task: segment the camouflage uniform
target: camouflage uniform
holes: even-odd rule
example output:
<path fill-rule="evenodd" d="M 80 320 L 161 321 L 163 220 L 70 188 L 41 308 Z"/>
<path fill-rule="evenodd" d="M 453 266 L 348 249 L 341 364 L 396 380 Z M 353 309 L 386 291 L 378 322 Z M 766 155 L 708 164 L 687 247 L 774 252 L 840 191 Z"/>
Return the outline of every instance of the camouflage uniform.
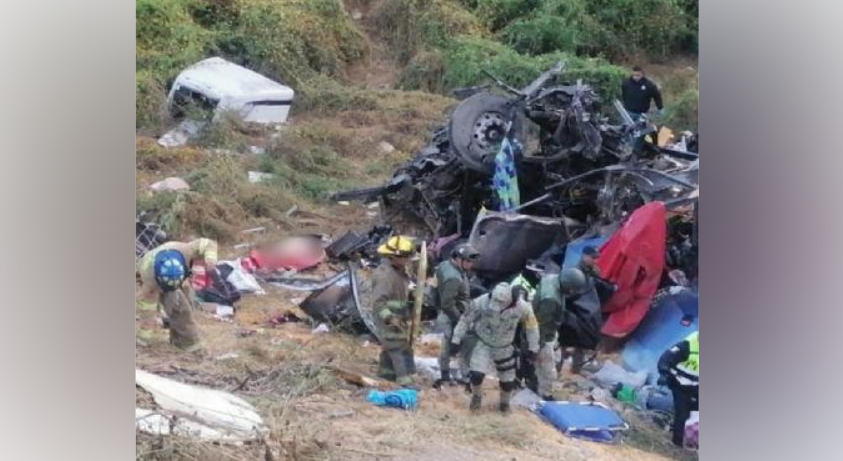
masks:
<path fill-rule="evenodd" d="M 451 379 L 449 375 L 451 352 L 451 342 L 453 335 L 453 330 L 460 318 L 467 310 L 469 303 L 469 285 L 468 278 L 465 272 L 457 266 L 453 260 L 448 260 L 441 263 L 436 271 L 438 302 L 438 309 L 437 324 L 443 335 L 443 339 L 439 357 L 439 364 L 443 380 Z M 462 353 L 458 359 L 461 374 L 464 378 L 469 370 Z"/>
<path fill-rule="evenodd" d="M 565 298 L 562 291 L 558 274 L 550 274 L 542 277 L 533 301 L 533 305 L 539 327 L 539 334 L 540 348 L 537 359 L 536 367 L 538 382 L 538 393 L 542 398 L 552 396 L 552 386 L 558 375 L 556 367 L 554 350 L 558 337 L 558 331 L 564 318 Z"/>
<path fill-rule="evenodd" d="M 472 401 L 472 409 L 478 409 L 482 398 L 482 382 L 486 374 L 496 372 L 500 381 L 501 393 L 501 411 L 509 411 L 509 395 L 515 387 L 516 370 L 516 358 L 514 344 L 516 331 L 520 323 L 526 332 L 530 351 L 535 352 L 539 349 L 538 340 L 539 333 L 536 319 L 529 303 L 523 300 L 519 300 L 513 303 L 510 284 L 502 283 L 496 286 L 491 295 L 484 295 L 473 302 L 470 311 L 463 316 L 455 329 L 453 341 L 460 344 L 468 328 L 473 330 L 478 340 L 470 358 Z"/>
<path fill-rule="evenodd" d="M 412 376 L 415 371 L 413 354 L 409 347 L 408 336 L 411 320 L 411 311 L 408 299 L 408 290 L 409 278 L 403 270 L 398 269 L 392 265 L 388 258 L 384 258 L 372 275 L 372 298 L 375 323 L 382 348 L 377 375 L 387 380 L 393 380 L 402 385 L 408 385 L 412 383 Z"/>
<path fill-rule="evenodd" d="M 589 264 L 582 259 L 577 263 L 577 268 L 581 270 L 588 280 L 590 285 L 592 284 L 594 278 L 600 278 L 601 274 L 598 266 Z M 574 348 L 570 355 L 572 358 L 572 367 L 571 371 L 575 373 L 579 373 L 584 363 L 585 359 L 584 350 L 580 348 Z M 563 359 L 567 356 L 563 355 Z"/>

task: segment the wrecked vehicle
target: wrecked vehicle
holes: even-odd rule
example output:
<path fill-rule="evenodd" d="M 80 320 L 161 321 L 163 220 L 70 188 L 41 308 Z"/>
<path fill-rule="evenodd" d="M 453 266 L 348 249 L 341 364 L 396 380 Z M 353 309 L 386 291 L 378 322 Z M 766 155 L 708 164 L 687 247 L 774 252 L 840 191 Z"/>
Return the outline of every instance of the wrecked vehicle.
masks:
<path fill-rule="evenodd" d="M 185 144 L 189 138 L 198 134 L 207 122 L 214 122 L 224 113 L 234 113 L 247 123 L 270 124 L 280 124 L 286 122 L 294 97 L 294 90 L 262 75 L 218 57 L 203 60 L 187 68 L 177 76 L 168 94 L 167 103 L 170 114 L 180 124 L 159 139 L 159 144 L 169 147 Z"/>
<path fill-rule="evenodd" d="M 477 246 L 482 256 L 475 267 L 480 283 L 487 288 L 497 282 L 532 272 L 532 278 L 561 269 L 569 242 L 608 237 L 619 232 L 609 246 L 605 269 L 617 291 L 600 291 L 571 304 L 579 308 L 579 320 L 570 324 L 565 336 L 573 340 L 572 346 L 594 348 L 601 334 L 619 338 L 634 330 L 647 312 L 654 290 L 674 281 L 664 274 L 678 272 L 696 283 L 698 244 L 696 237 L 699 155 L 689 150 L 698 144 L 696 134 L 670 146 L 645 116 L 634 120 L 617 100 L 613 105 L 618 123 L 611 122 L 595 89 L 581 81 L 572 82 L 564 80 L 564 63 L 560 63 L 523 88 L 517 90 L 491 76 L 494 84 L 460 91 L 463 98 L 445 124 L 434 131 L 430 143 L 409 162 L 395 171 L 386 185 L 335 194 L 334 200 L 379 201 L 382 221 L 402 232 L 408 229 L 430 241 L 436 260 L 445 259 L 453 245 L 467 240 Z M 663 224 L 660 232 L 648 240 L 655 245 L 647 251 L 646 293 L 636 293 L 635 269 L 631 266 L 635 251 L 636 209 L 648 217 L 649 203 L 660 210 L 655 218 L 642 218 L 651 229 Z M 518 201 L 514 207 L 503 206 L 496 181 L 504 146 L 518 146 L 511 150 Z"/>
<path fill-rule="evenodd" d="M 518 153 L 515 158 L 517 181 L 523 201 L 514 211 L 535 216 L 567 219 L 574 238 L 605 225 L 616 224 L 636 208 L 655 200 L 668 202 L 689 196 L 697 187 L 698 154 L 664 148 L 657 145 L 655 127 L 644 117 L 634 121 L 616 100 L 614 105 L 621 119 L 621 124 L 610 124 L 608 117 L 602 114 L 600 99 L 593 88 L 581 82 L 560 82 L 565 66 L 561 63 L 522 89 L 515 89 L 495 79 L 495 88 L 503 89 L 507 96 L 486 89 L 468 91 L 475 93 L 456 106 L 447 123 L 434 132 L 431 142 L 408 164 L 398 169 L 387 185 L 335 194 L 334 200 L 381 201 L 385 221 L 401 226 L 400 222 L 421 223 L 431 240 L 455 234 L 467 237 L 481 209 L 499 210 L 499 205 L 492 181 L 496 155 L 506 135 L 526 146 L 532 145 L 527 133 L 538 131 L 538 150 Z"/>

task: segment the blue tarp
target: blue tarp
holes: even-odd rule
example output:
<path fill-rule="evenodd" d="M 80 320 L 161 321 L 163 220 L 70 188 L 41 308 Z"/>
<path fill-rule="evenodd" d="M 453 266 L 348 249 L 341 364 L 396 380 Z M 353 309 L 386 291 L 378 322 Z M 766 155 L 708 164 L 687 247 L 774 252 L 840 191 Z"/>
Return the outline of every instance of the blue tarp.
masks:
<path fill-rule="evenodd" d="M 631 336 L 624 348 L 621 357 L 624 368 L 634 372 L 646 370 L 653 379 L 657 376 L 657 363 L 662 353 L 676 343 L 682 340 L 694 331 L 699 331 L 699 294 L 695 291 L 684 289 L 674 294 L 668 294 L 658 299 L 641 324 Z M 692 317 L 692 322 L 687 326 L 680 324 L 684 316 Z"/>
<path fill-rule="evenodd" d="M 576 403 L 568 402 L 545 402 L 538 412 L 543 418 L 567 435 L 575 437 L 585 438 L 593 441 L 606 442 L 612 441 L 618 431 L 627 429 L 628 425 L 623 421 L 617 413 L 612 410 L 591 402 Z"/>
<path fill-rule="evenodd" d="M 581 258 L 582 252 L 585 247 L 590 245 L 599 248 L 602 244 L 606 242 L 607 238 L 603 237 L 597 237 L 595 238 L 572 241 L 567 244 L 564 259 L 562 266 L 563 269 L 576 267 Z"/>

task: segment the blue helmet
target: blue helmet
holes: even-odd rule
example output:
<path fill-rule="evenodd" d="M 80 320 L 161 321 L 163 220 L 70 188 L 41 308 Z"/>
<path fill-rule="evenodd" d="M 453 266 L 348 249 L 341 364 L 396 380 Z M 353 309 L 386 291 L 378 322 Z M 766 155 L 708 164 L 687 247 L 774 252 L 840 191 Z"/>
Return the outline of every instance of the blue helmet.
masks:
<path fill-rule="evenodd" d="M 155 278 L 160 288 L 166 291 L 171 291 L 179 288 L 188 275 L 187 263 L 182 253 L 175 250 L 163 250 L 156 255 L 154 265 Z"/>

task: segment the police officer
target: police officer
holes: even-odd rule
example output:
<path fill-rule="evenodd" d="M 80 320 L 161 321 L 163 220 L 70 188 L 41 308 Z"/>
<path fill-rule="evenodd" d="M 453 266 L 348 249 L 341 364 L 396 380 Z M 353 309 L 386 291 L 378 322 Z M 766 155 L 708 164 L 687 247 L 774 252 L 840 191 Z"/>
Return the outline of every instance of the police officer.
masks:
<path fill-rule="evenodd" d="M 533 307 L 538 321 L 540 348 L 536 362 L 536 372 L 538 380 L 538 393 L 544 400 L 553 400 L 552 391 L 552 384 L 556 380 L 557 374 L 554 351 L 558 338 L 558 331 L 564 319 L 566 302 L 566 297 L 582 294 L 588 287 L 586 278 L 582 271 L 576 268 L 565 269 L 559 274 L 548 274 L 542 277 L 534 298 Z"/>
<path fill-rule="evenodd" d="M 372 275 L 372 300 L 376 326 L 382 349 L 379 361 L 378 376 L 405 386 L 412 385 L 415 368 L 413 354 L 409 344 L 409 330 L 411 326 L 411 311 L 409 298 L 409 278 L 406 272 L 410 260 L 415 251 L 415 243 L 411 238 L 402 236 L 393 236 L 376 251 L 384 257 Z"/>
<path fill-rule="evenodd" d="M 472 329 L 476 335 L 478 340 L 473 349 L 470 359 L 470 379 L 472 396 L 469 410 L 475 412 L 480 409 L 482 402 L 482 383 L 487 373 L 496 372 L 500 383 L 500 397 L 499 408 L 502 413 L 510 413 L 510 396 L 516 385 L 516 351 L 514 345 L 516 331 L 519 325 L 525 330 L 530 351 L 534 356 L 538 350 L 538 326 L 532 308 L 525 298 L 526 290 L 521 286 L 512 287 L 504 282 L 495 286 L 491 294 L 486 294 L 476 299 L 468 313 L 462 316 L 455 329 L 453 337 L 454 347 L 458 347 L 468 328 Z"/>
<path fill-rule="evenodd" d="M 672 429 L 672 442 L 676 445 L 682 447 L 684 438 L 685 423 L 690 416 L 691 411 L 699 411 L 699 333 L 695 332 L 663 353 L 657 365 L 658 371 L 660 375 L 659 384 L 665 384 L 671 389 L 674 399 L 674 419 Z"/>
<path fill-rule="evenodd" d="M 659 111 L 663 111 L 663 105 L 662 96 L 657 85 L 645 76 L 643 69 L 639 66 L 633 67 L 631 76 L 622 83 L 621 89 L 623 106 L 630 114 L 636 120 L 649 111 L 653 101 Z"/>
<path fill-rule="evenodd" d="M 452 353 L 451 341 L 453 334 L 453 329 L 467 309 L 470 301 L 470 292 L 468 274 L 472 269 L 479 256 L 479 252 L 471 245 L 465 243 L 457 246 L 453 251 L 450 259 L 442 262 L 435 271 L 438 306 L 437 324 L 443 335 L 443 339 L 439 357 L 439 364 L 441 372 L 441 379 L 434 385 L 438 387 L 443 383 L 451 382 L 450 369 L 450 360 Z M 461 373 L 464 378 L 467 374 L 467 368 L 466 359 L 462 353 L 458 359 Z"/>

